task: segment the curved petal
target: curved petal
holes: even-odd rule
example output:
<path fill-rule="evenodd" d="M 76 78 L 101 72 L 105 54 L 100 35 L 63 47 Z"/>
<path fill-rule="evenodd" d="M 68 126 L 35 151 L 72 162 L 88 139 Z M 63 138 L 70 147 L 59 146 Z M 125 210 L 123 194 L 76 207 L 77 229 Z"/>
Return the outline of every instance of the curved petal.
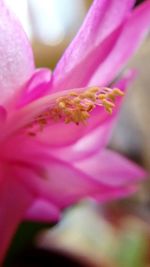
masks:
<path fill-rule="evenodd" d="M 138 47 L 141 43 L 146 34 L 150 28 L 150 0 L 146 1 L 134 10 L 125 22 L 119 37 L 116 43 L 112 49 L 112 50 L 106 59 L 99 66 L 95 73 L 92 77 L 89 83 L 89 85 L 97 83 L 102 85 L 107 84 L 112 81 L 112 80 L 116 74 L 120 71 L 127 62 L 132 55 L 134 54 Z"/>
<path fill-rule="evenodd" d="M 78 140 L 82 137 L 86 135 L 96 128 L 103 124 L 107 122 L 107 121 L 111 123 L 114 119 L 116 115 L 119 104 L 118 105 L 111 115 L 106 112 L 103 107 L 98 107 L 93 110 L 90 117 L 87 121 L 87 124 L 85 125 L 81 123 L 78 125 L 74 124 L 76 123 L 71 123 L 67 124 L 63 121 L 60 121 L 56 122 L 52 120 L 40 131 L 36 131 L 38 132 L 34 136 L 30 135 L 30 130 L 32 134 L 32 128 L 26 129 L 28 130 L 24 133 L 30 138 L 35 139 L 34 138 L 41 143 L 48 145 L 52 147 L 57 147 L 64 146 L 72 144 Z M 30 125 L 30 121 L 34 120 L 34 119 L 33 115 L 31 110 L 31 114 L 27 114 L 27 116 L 29 115 L 30 116 L 29 121 L 26 125 Z M 39 115 L 41 114 L 39 109 Z M 15 129 L 16 131 L 16 127 L 14 124 Z M 19 118 L 20 116 L 21 118 L 21 112 L 20 114 Z M 104 128 L 105 130 L 105 126 L 104 124 Z M 37 108 L 36 113 L 38 110 Z"/>
<path fill-rule="evenodd" d="M 110 124 L 111 123 L 115 115 L 113 113 L 112 115 L 105 113 L 107 112 L 102 109 L 104 108 L 96 108 L 95 111 L 91 112 L 91 117 L 87 120 L 87 125 L 81 124 L 77 125 L 73 123 L 67 124 L 63 122 L 57 123 L 51 125 L 46 128 L 36 136 L 36 139 L 46 145 L 50 145 L 52 147 L 59 147 L 73 144 L 81 138 L 85 136 L 101 125 L 103 125 L 104 122 L 108 120 L 108 124 L 110 120 Z M 106 130 L 104 124 L 104 131 Z"/>
<path fill-rule="evenodd" d="M 44 96 L 48 92 L 50 87 L 51 73 L 49 69 L 44 68 L 42 69 L 36 69 L 34 73 L 27 83 L 26 83 L 24 87 L 21 91 L 17 105 L 17 107 L 21 107 L 28 104 L 33 101 L 39 98 Z"/>
<path fill-rule="evenodd" d="M 26 216 L 25 214 L 25 219 L 32 221 L 48 222 L 57 221 L 60 219 L 60 212 L 58 208 L 51 203 L 42 199 L 37 199 L 27 211 Z"/>
<path fill-rule="evenodd" d="M 97 153 L 91 157 L 74 163 L 74 165 L 82 171 L 91 176 L 96 180 L 111 186 L 122 186 L 135 183 L 142 180 L 146 176 L 146 172 L 140 167 L 139 166 L 120 155 L 115 152 L 106 149 L 99 152 Z"/>
<path fill-rule="evenodd" d="M 107 193 L 112 191 L 114 187 L 108 185 L 91 177 L 87 175 L 83 172 L 67 163 L 47 155 L 43 155 L 43 159 L 37 163 L 37 158 L 35 157 L 33 161 L 32 165 L 24 164 L 18 164 L 12 166 L 12 171 L 14 174 L 17 173 L 21 180 L 28 188 L 30 190 L 39 197 L 61 208 L 65 207 L 80 200 L 81 199 Z"/>
<path fill-rule="evenodd" d="M 109 121 L 99 127 L 98 127 L 89 133 L 88 132 L 86 136 L 80 138 L 75 144 L 61 148 L 58 148 L 57 150 L 56 146 L 53 150 L 51 147 L 51 154 L 63 160 L 71 162 L 83 159 L 83 158 L 90 157 L 94 153 L 97 151 L 99 151 L 106 146 L 110 137 L 112 130 L 113 125 L 113 121 Z"/>
<path fill-rule="evenodd" d="M 13 177 L 12 176 L 10 177 L 5 177 L 1 183 L 0 188 L 0 266 L 1 265 L 5 255 L 9 247 L 11 239 L 15 233 L 18 226 L 23 219 L 24 215 L 24 214 L 31 204 L 33 200 L 33 196 L 27 191 L 26 187 L 25 187 Z"/>
<path fill-rule="evenodd" d="M 24 33 L 20 24 L 12 13 L 6 7 L 2 0 L 0 2 L 0 89 L 1 87 L 0 94 L 0 105 L 10 100 L 11 96 L 12 98 L 20 88 L 30 77 L 34 69 L 33 57 L 31 48 L 26 37 L 25 33 Z"/>
<path fill-rule="evenodd" d="M 62 58 L 57 65 L 53 75 L 52 87 L 55 91 L 73 88 L 74 87 L 79 87 L 86 86 L 92 74 L 92 73 L 99 64 L 100 60 L 104 60 L 108 53 L 111 49 L 120 31 L 118 31 L 104 44 L 102 50 L 102 42 L 120 25 L 131 9 L 135 1 L 133 0 L 126 0 L 122 1 L 114 0 L 95 0 L 79 32 L 69 47 L 64 54 Z"/>

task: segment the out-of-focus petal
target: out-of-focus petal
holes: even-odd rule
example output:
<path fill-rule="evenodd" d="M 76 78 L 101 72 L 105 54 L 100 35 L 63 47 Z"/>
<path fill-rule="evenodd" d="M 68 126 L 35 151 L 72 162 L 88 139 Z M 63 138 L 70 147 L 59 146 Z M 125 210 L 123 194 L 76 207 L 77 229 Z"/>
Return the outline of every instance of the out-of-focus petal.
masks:
<path fill-rule="evenodd" d="M 44 68 L 42 69 L 37 69 L 29 80 L 25 85 L 23 89 L 21 90 L 19 98 L 17 105 L 17 107 L 21 107 L 39 98 L 44 96 L 48 91 L 50 87 L 51 73 L 49 69 Z"/>
<path fill-rule="evenodd" d="M 119 79 L 112 83 L 112 87 L 114 88 L 118 87 L 116 88 L 120 88 L 123 92 L 126 92 L 127 88 L 129 88 L 129 87 L 136 78 L 137 76 L 137 70 L 135 69 L 127 69 Z"/>
<path fill-rule="evenodd" d="M 48 222 L 57 221 L 60 219 L 60 212 L 58 208 L 51 203 L 45 200 L 41 199 L 37 199 L 28 210 L 25 216 L 25 219 L 32 221 Z"/>
<path fill-rule="evenodd" d="M 30 77 L 34 69 L 34 67 L 32 51 L 25 34 L 20 24 L 12 13 L 6 7 L 2 0 L 0 2 L 0 89 L 1 87 L 0 94 L 0 105 L 10 100 L 11 96 L 12 98 L 20 88 Z"/>
<path fill-rule="evenodd" d="M 94 196 L 93 199 L 94 199 L 99 202 L 107 202 L 117 199 L 125 198 L 130 196 L 131 195 L 132 195 L 138 191 L 138 185 L 136 184 L 132 184 L 134 185 L 130 185 L 118 188 L 119 187 L 114 188 L 116 187 L 112 188 L 112 190 L 111 191 L 104 194 L 99 194 Z"/>
<path fill-rule="evenodd" d="M 14 234 L 15 233 L 19 223 L 23 220 L 24 214 L 29 207 L 33 200 L 33 198 L 23 185 L 9 173 L 10 177 L 6 177 L 1 181 L 0 188 L 0 265 L 2 266 L 1 264 L 10 244 L 10 242 Z"/>
<path fill-rule="evenodd" d="M 103 61 L 113 46 L 116 39 L 120 31 L 117 30 L 109 40 L 102 45 L 103 41 L 120 25 L 131 9 L 135 1 L 133 0 L 126 0 L 122 1 L 114 0 L 95 0 L 79 32 L 69 47 L 66 51 L 54 70 L 52 86 L 55 91 L 73 88 L 74 87 L 79 87 L 86 86 L 92 74 L 101 61 Z"/>
<path fill-rule="evenodd" d="M 91 157 L 77 162 L 73 164 L 80 170 L 91 176 L 98 181 L 100 181 L 108 185 L 117 186 L 122 186 L 135 183 L 145 178 L 146 174 L 146 173 L 142 168 L 115 152 L 106 149 L 99 152 L 97 153 Z"/>
<path fill-rule="evenodd" d="M 112 80 L 116 74 L 116 73 L 120 71 L 137 49 L 143 40 L 144 37 L 147 32 L 150 28 L 150 1 L 148 0 L 135 9 L 124 23 L 124 26 L 122 27 L 122 31 L 116 43 L 112 49 L 108 56 L 99 66 L 92 78 L 89 84 L 103 84 L 101 85 L 107 84 L 112 81 Z"/>
<path fill-rule="evenodd" d="M 7 113 L 6 109 L 2 106 L 0 106 L 0 127 L 2 128 L 4 123 L 6 122 L 7 114 Z"/>
<path fill-rule="evenodd" d="M 36 157 L 33 161 L 34 166 L 27 165 L 25 166 L 20 164 L 20 166 L 14 165 L 13 166 L 12 170 L 14 174 L 17 173 L 23 183 L 27 186 L 29 190 L 33 191 L 37 196 L 61 208 L 69 205 L 78 201 L 83 198 L 90 197 L 100 194 L 104 195 L 104 194 L 112 191 L 113 187 L 99 181 L 87 175 L 83 172 L 76 168 L 75 168 L 69 164 L 57 159 L 50 156 L 45 156 L 42 161 L 37 163 Z"/>

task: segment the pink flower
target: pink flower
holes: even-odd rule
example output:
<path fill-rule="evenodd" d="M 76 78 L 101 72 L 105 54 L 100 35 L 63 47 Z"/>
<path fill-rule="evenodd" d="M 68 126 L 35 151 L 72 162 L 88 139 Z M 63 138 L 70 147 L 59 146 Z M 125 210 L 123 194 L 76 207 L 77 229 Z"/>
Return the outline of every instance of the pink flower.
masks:
<path fill-rule="evenodd" d="M 1 177 L 0 196 L 0 260 L 2 260 L 12 237 L 19 223 L 25 218 L 36 220 L 55 220 L 59 218 L 61 209 L 85 197 L 91 197 L 101 200 L 127 195 L 135 190 L 137 181 L 141 180 L 145 173 L 141 168 L 116 153 L 104 148 L 108 142 L 112 126 L 117 115 L 122 98 L 122 91 L 115 89 L 118 87 L 124 91 L 133 77 L 133 72 L 128 72 L 112 89 L 106 88 L 120 71 L 140 43 L 150 24 L 150 0 L 132 11 L 135 0 L 95 0 L 79 32 L 63 56 L 52 74 L 46 69 L 35 70 L 31 48 L 20 25 L 11 12 L 7 10 L 2 0 L 0 0 L 0 89 L 0 123 L 1 127 L 0 138 L 0 173 Z"/>

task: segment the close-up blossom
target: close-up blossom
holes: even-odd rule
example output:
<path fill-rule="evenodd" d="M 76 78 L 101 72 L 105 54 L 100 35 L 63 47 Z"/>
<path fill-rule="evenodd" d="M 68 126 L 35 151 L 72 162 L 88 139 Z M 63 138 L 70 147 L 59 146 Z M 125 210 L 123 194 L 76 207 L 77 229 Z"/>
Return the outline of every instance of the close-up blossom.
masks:
<path fill-rule="evenodd" d="M 49 222 L 59 220 L 63 209 L 75 203 L 84 198 L 90 198 L 100 202 L 106 201 L 116 198 L 121 198 L 136 192 L 141 181 L 146 177 L 146 171 L 141 167 L 118 153 L 106 148 L 119 113 L 128 86 L 135 79 L 135 71 L 130 69 L 124 70 L 125 65 L 138 48 L 150 27 L 150 1 L 148 0 L 134 8 L 135 0 L 94 0 L 80 29 L 52 72 L 46 68 L 37 69 L 34 62 L 32 49 L 20 23 L 4 1 L 0 0 L 0 123 L 1 127 L 0 140 L 0 174 L 1 178 L 0 195 L 0 261 L 2 262 L 18 226 L 24 219 Z"/>

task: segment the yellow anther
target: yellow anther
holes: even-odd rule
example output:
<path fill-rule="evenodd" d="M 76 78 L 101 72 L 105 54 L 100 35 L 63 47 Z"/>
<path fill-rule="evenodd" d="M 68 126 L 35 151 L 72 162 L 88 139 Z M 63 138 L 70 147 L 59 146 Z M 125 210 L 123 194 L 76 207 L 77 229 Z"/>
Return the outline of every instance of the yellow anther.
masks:
<path fill-rule="evenodd" d="M 75 97 L 77 98 L 73 99 L 73 103 L 78 104 L 82 103 L 81 102 L 81 101 L 80 97 Z"/>
<path fill-rule="evenodd" d="M 87 120 L 90 116 L 90 114 L 96 106 L 103 106 L 107 112 L 111 114 L 115 105 L 115 101 L 117 96 L 122 96 L 125 94 L 121 90 L 117 88 L 113 89 L 109 88 L 103 88 L 93 87 L 81 92 L 78 91 L 69 93 L 63 96 L 56 99 L 54 104 L 44 111 L 41 115 L 37 116 L 33 122 L 28 126 L 29 131 L 28 134 L 34 136 L 34 130 L 33 132 L 34 127 L 40 131 L 52 120 L 56 121 L 62 120 L 66 123 L 74 122 L 77 126 L 80 122 L 81 123 L 85 124 Z"/>
<path fill-rule="evenodd" d="M 108 100 L 104 99 L 105 100 L 102 100 L 103 105 L 107 107 L 111 107 L 111 108 L 115 107 L 115 104 Z"/>
<path fill-rule="evenodd" d="M 105 109 L 108 113 L 112 114 L 112 108 L 110 107 L 105 107 Z"/>
<path fill-rule="evenodd" d="M 72 92 L 68 95 L 73 96 L 78 96 L 78 93 L 74 92 Z"/>
<path fill-rule="evenodd" d="M 87 113 L 88 112 L 92 111 L 95 107 L 95 105 L 94 104 L 90 104 L 87 109 Z"/>
<path fill-rule="evenodd" d="M 109 92 L 111 93 L 107 93 L 107 98 L 109 98 L 113 103 L 115 101 L 116 95 L 115 96 L 113 92 Z"/>
<path fill-rule="evenodd" d="M 85 92 L 80 95 L 80 98 L 83 99 L 87 98 L 88 99 L 95 99 L 95 93 L 88 91 L 89 92 Z"/>
<path fill-rule="evenodd" d="M 98 92 L 100 88 L 98 87 L 91 87 L 89 90 L 89 92 L 96 93 Z"/>
<path fill-rule="evenodd" d="M 110 101 L 109 101 L 105 99 L 101 101 L 103 102 L 102 103 L 103 105 L 107 112 L 108 111 L 110 113 L 112 113 L 112 110 L 115 106 L 115 104 Z"/>
<path fill-rule="evenodd" d="M 98 99 L 102 100 L 105 99 L 106 99 L 106 95 L 104 94 L 100 94 L 98 97 Z"/>
<path fill-rule="evenodd" d="M 82 117 L 83 120 L 89 118 L 90 115 L 89 115 L 88 111 L 82 111 L 82 115 L 81 113 Z"/>
<path fill-rule="evenodd" d="M 120 89 L 116 88 L 115 89 L 114 87 L 113 92 L 116 96 L 123 96 L 124 94 Z"/>
<path fill-rule="evenodd" d="M 65 103 L 63 101 L 58 103 L 59 108 L 60 108 L 62 109 L 66 107 Z"/>

